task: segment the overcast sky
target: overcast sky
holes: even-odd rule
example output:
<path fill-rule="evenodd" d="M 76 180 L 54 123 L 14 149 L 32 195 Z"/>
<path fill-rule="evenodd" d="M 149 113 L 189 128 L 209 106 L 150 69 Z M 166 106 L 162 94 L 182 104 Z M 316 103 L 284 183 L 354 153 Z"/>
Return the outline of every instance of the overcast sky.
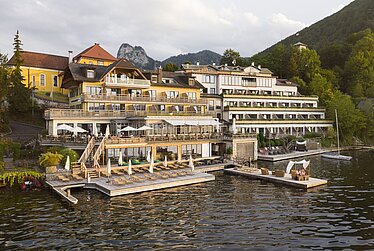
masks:
<path fill-rule="evenodd" d="M 109 0 L 103 1 L 85 0 L 0 0 L 0 52 L 11 56 L 14 35 L 18 28 L 24 50 L 66 55 L 68 50 L 73 50 L 75 55 L 96 42 L 100 43 L 108 51 L 115 56 L 119 47 L 122 43 L 142 46 L 150 57 L 159 60 L 164 60 L 170 56 L 207 49 L 222 54 L 225 49 L 232 48 L 240 52 L 242 56 L 250 56 L 266 48 L 280 40 L 332 14 L 349 4 L 353 0 L 209 0 Z"/>

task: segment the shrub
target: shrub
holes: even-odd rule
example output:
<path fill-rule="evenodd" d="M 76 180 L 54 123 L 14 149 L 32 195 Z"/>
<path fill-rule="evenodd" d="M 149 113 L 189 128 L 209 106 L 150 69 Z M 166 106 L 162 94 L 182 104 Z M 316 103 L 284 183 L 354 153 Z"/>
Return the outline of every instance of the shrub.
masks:
<path fill-rule="evenodd" d="M 78 160 L 79 156 L 77 152 L 69 148 L 65 148 L 61 150 L 58 153 L 62 155 L 63 155 L 63 157 L 61 161 L 61 163 L 65 163 L 68 155 L 69 157 L 71 162 L 76 162 Z"/>
<path fill-rule="evenodd" d="M 42 154 L 41 155 L 39 159 L 39 164 L 44 167 L 51 166 L 56 166 L 60 163 L 64 156 L 61 154 L 49 152 Z"/>
<path fill-rule="evenodd" d="M 233 151 L 232 147 L 228 147 L 226 150 L 226 154 L 230 155 L 233 154 Z"/>

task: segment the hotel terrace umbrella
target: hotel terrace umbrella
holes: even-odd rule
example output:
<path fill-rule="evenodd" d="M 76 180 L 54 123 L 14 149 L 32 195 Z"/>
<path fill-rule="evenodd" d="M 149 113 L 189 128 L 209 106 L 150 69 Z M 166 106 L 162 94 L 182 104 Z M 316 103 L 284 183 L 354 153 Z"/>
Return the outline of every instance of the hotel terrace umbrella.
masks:
<path fill-rule="evenodd" d="M 147 162 L 151 162 L 151 151 L 147 151 L 147 157 L 146 158 Z"/>
<path fill-rule="evenodd" d="M 109 178 L 111 174 L 111 163 L 110 159 L 108 159 L 106 169 L 107 167 L 107 171 L 108 181 L 109 183 Z"/>
<path fill-rule="evenodd" d="M 135 130 L 153 130 L 153 128 L 145 125 L 143 126 L 142 126 L 139 128 Z"/>
<path fill-rule="evenodd" d="M 128 175 L 132 175 L 132 165 L 131 158 L 128 163 L 128 172 L 127 170 L 128 174 Z"/>
<path fill-rule="evenodd" d="M 66 124 L 62 124 L 58 126 L 55 128 L 58 130 L 63 130 L 72 131 L 74 128 Z"/>
<path fill-rule="evenodd" d="M 119 148 L 119 156 L 118 161 L 118 165 L 121 166 L 123 161 L 122 152 L 121 148 L 120 150 Z"/>
<path fill-rule="evenodd" d="M 68 154 L 65 165 L 65 170 L 69 171 L 70 169 L 70 158 Z"/>
<path fill-rule="evenodd" d="M 88 131 L 80 127 L 76 127 L 72 129 L 71 132 L 76 133 L 84 133 Z"/>
<path fill-rule="evenodd" d="M 152 173 L 153 173 L 154 161 L 153 157 L 152 155 L 149 168 L 149 172 Z"/>
<path fill-rule="evenodd" d="M 192 157 L 192 155 L 190 155 L 189 162 L 189 166 L 191 169 L 191 171 L 194 171 L 194 165 Z"/>
<path fill-rule="evenodd" d="M 110 134 L 109 123 L 106 128 L 105 135 L 106 138 L 108 138 Z"/>
<path fill-rule="evenodd" d="M 167 156 L 165 154 L 164 165 L 166 168 L 167 166 Z"/>
<path fill-rule="evenodd" d="M 126 127 L 121 129 L 120 132 L 129 131 L 135 131 L 139 130 L 135 128 L 130 126 L 126 126 Z"/>

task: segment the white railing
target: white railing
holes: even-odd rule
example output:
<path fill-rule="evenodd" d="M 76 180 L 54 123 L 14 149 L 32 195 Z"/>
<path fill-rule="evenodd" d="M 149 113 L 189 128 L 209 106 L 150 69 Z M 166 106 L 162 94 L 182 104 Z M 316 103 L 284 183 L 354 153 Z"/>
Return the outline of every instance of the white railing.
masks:
<path fill-rule="evenodd" d="M 126 76 L 123 75 L 123 77 L 118 78 L 117 75 L 107 76 L 106 79 L 106 84 L 109 85 L 120 85 L 124 86 L 129 85 L 127 86 L 136 85 L 147 87 L 151 86 L 150 85 L 150 81 L 148 80 L 142 79 L 138 79 L 130 78 Z"/>

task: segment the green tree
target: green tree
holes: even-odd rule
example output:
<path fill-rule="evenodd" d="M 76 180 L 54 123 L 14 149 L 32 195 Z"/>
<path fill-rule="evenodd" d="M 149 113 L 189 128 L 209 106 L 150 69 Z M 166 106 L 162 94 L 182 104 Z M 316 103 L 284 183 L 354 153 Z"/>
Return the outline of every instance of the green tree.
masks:
<path fill-rule="evenodd" d="M 335 108 L 338 112 L 339 128 L 340 134 L 343 144 L 352 144 L 353 136 L 361 136 L 367 125 L 366 119 L 364 115 L 361 111 L 357 109 L 352 101 L 351 97 L 337 90 L 336 89 L 331 97 L 326 103 L 327 111 L 327 116 L 330 118 L 334 118 L 334 114 Z"/>
<path fill-rule="evenodd" d="M 356 42 L 352 49 L 352 51 L 348 60 L 345 65 L 345 81 L 346 91 L 354 97 L 374 97 L 374 33 L 372 31 Z"/>
<path fill-rule="evenodd" d="M 165 71 L 173 72 L 178 70 L 178 69 L 177 65 L 176 65 L 172 63 L 169 63 L 165 64 L 165 65 L 163 69 Z"/>
<path fill-rule="evenodd" d="M 8 98 L 10 107 L 9 106 L 9 111 L 14 114 L 24 114 L 30 111 L 32 103 L 31 100 L 31 89 L 25 86 L 22 82 L 23 80 L 21 68 L 22 60 L 22 54 L 21 56 L 22 48 L 21 49 L 22 44 L 19 35 L 18 30 L 15 36 L 13 46 L 14 44 L 14 61 L 15 65 L 11 72 L 10 77 L 10 83 L 9 94 Z"/>
<path fill-rule="evenodd" d="M 221 65 L 222 65 L 226 64 L 231 66 L 234 65 L 241 65 L 243 60 L 242 60 L 239 52 L 234 50 L 230 48 L 231 49 L 226 49 L 221 59 Z"/>

